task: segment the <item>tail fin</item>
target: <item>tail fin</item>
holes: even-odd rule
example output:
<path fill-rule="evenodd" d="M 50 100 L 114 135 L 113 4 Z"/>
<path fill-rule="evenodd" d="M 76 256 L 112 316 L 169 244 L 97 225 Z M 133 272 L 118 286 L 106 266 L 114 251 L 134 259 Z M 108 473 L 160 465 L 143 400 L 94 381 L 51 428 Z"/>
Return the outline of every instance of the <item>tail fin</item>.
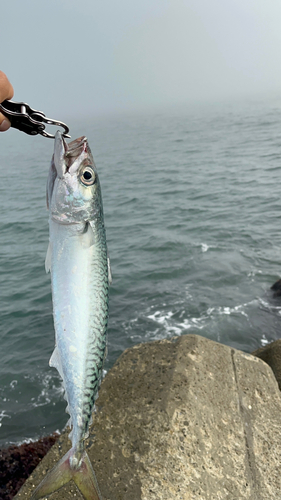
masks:
<path fill-rule="evenodd" d="M 38 500 L 47 495 L 59 489 L 71 480 L 73 480 L 86 500 L 102 500 L 101 494 L 97 482 L 91 463 L 86 452 L 84 450 L 82 457 L 80 466 L 76 469 L 71 468 L 70 463 L 70 458 L 73 454 L 73 448 L 66 453 L 66 454 L 47 475 L 41 482 L 32 495 L 31 500 Z"/>

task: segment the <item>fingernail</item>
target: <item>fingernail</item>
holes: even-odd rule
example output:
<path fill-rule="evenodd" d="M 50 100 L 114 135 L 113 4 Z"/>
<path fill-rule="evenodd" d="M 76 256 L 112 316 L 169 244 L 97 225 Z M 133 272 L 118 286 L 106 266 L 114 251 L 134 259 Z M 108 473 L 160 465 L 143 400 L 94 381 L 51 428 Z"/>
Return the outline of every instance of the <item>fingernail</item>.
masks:
<path fill-rule="evenodd" d="M 0 132 L 3 132 L 9 129 L 11 125 L 9 121 L 9 120 L 4 119 L 2 123 L 0 125 Z"/>

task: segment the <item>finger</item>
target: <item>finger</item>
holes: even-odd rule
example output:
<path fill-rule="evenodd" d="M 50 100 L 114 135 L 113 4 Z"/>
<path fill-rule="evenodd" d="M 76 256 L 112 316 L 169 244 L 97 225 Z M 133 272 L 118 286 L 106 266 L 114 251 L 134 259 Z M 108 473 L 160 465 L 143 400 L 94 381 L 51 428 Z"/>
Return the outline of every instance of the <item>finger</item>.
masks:
<path fill-rule="evenodd" d="M 3 132 L 9 129 L 11 125 L 10 121 L 1 113 L 0 114 L 0 132 Z"/>
<path fill-rule="evenodd" d="M 0 72 L 0 103 L 4 101 L 6 99 L 10 99 L 13 97 L 14 93 L 14 92 L 13 88 L 6 75 L 1 71 Z"/>

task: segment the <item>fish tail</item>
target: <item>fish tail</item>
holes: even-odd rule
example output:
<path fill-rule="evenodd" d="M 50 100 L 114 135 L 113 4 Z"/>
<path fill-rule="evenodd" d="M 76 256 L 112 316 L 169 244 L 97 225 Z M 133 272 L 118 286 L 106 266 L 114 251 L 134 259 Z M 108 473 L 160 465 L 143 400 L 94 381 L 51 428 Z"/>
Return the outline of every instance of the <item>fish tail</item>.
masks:
<path fill-rule="evenodd" d="M 83 452 L 78 467 L 73 467 L 73 463 L 76 462 L 73 448 L 64 455 L 64 456 L 53 468 L 41 482 L 32 495 L 31 500 L 38 500 L 56 491 L 66 484 L 71 480 L 73 480 L 86 500 L 102 500 L 101 494 L 97 482 L 91 463 L 85 450 Z"/>

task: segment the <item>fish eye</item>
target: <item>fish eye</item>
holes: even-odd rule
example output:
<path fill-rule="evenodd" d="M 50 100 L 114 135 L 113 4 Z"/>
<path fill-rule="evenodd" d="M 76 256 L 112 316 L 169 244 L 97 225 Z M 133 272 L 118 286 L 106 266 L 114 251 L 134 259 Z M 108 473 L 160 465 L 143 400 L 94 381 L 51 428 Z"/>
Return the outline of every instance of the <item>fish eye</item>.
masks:
<path fill-rule="evenodd" d="M 95 174 L 91 166 L 86 166 L 82 171 L 80 175 L 81 182 L 85 185 L 89 186 L 94 184 L 96 179 Z"/>

